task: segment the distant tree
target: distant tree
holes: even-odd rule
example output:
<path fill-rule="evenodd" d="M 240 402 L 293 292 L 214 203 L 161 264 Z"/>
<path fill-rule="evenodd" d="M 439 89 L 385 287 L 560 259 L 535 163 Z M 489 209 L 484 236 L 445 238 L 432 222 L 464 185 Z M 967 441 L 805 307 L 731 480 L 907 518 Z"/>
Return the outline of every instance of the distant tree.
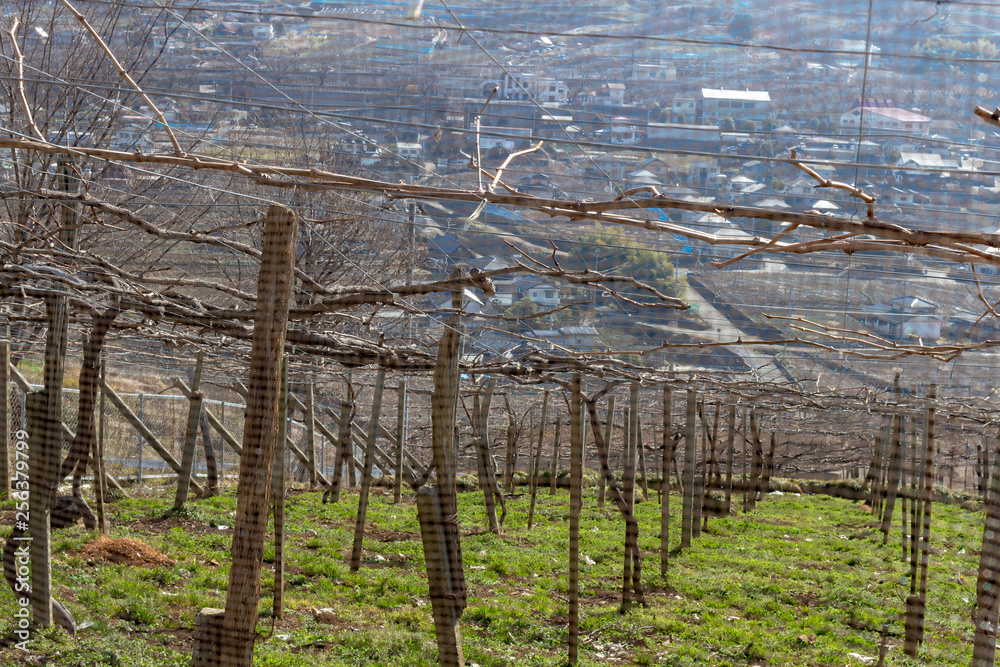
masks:
<path fill-rule="evenodd" d="M 727 117 L 720 120 L 719 125 L 720 131 L 727 132 L 731 132 L 735 131 L 736 127 L 734 119 L 731 117 Z"/>
<path fill-rule="evenodd" d="M 728 34 L 736 41 L 748 41 L 754 39 L 755 23 L 751 15 L 741 13 L 734 16 L 729 23 L 727 27 Z"/>
<path fill-rule="evenodd" d="M 672 110 L 669 106 L 658 109 L 657 117 L 660 122 L 670 122 Z"/>
<path fill-rule="evenodd" d="M 786 185 L 782 179 L 776 177 L 772 179 L 771 184 L 771 188 L 776 191 L 782 191 L 785 189 Z"/>
<path fill-rule="evenodd" d="M 581 234 L 579 243 L 571 252 L 570 264 L 578 269 L 588 268 L 616 274 L 630 276 L 653 286 L 664 294 L 676 296 L 684 290 L 684 281 L 678 275 L 667 253 L 645 246 L 634 238 L 631 232 L 624 227 L 613 225 L 597 225 L 592 232 Z M 640 301 L 649 300 L 642 293 L 637 293 L 630 286 L 626 290 Z"/>
<path fill-rule="evenodd" d="M 885 153 L 885 161 L 890 164 L 897 164 L 901 157 L 901 152 L 894 148 L 889 148 Z"/>
<path fill-rule="evenodd" d="M 524 318 L 537 314 L 540 310 L 539 305 L 526 296 L 520 299 L 505 309 L 505 315 L 509 317 L 519 318 L 517 322 L 512 323 L 515 329 L 522 331 L 533 327 L 534 320 Z"/>
<path fill-rule="evenodd" d="M 748 119 L 741 122 L 740 126 L 740 130 L 745 132 L 753 133 L 757 131 L 757 125 L 755 121 Z"/>
<path fill-rule="evenodd" d="M 675 122 L 679 124 L 683 124 L 686 123 L 687 119 L 685 115 L 685 114 L 682 113 L 677 115 Z"/>
<path fill-rule="evenodd" d="M 769 132 L 774 131 L 777 126 L 775 120 L 771 118 L 766 118 L 761 124 L 761 130 Z"/>
<path fill-rule="evenodd" d="M 817 121 L 816 131 L 820 133 L 828 133 L 831 129 L 831 125 L 827 118 L 822 118 Z"/>
<path fill-rule="evenodd" d="M 777 153 L 777 148 L 774 142 L 770 141 L 764 141 L 759 144 L 758 152 L 760 156 L 767 157 L 773 157 Z"/>

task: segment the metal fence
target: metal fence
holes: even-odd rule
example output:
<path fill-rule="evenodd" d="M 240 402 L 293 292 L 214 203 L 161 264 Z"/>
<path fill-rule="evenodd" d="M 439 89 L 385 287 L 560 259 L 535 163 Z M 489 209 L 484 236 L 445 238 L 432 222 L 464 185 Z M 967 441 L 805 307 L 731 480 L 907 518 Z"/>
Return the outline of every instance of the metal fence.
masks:
<path fill-rule="evenodd" d="M 102 423 L 106 471 L 122 482 L 129 481 L 140 484 L 177 475 L 109 400 L 105 400 L 103 415 L 98 414 L 97 431 L 101 433 Z M 137 415 L 163 446 L 176 460 L 181 461 L 190 400 L 182 396 L 166 394 L 118 393 L 122 401 Z M 246 404 L 207 399 L 202 403 L 238 441 L 242 443 Z M 214 453 L 221 484 L 231 481 L 238 475 L 239 457 L 214 429 L 210 429 L 210 447 Z M 18 385 L 11 383 L 9 416 L 12 430 L 25 428 L 25 393 Z M 320 432 L 315 435 L 317 468 L 323 474 L 330 475 L 334 464 L 334 448 Z M 63 419 L 68 428 L 76 432 L 79 389 L 63 388 Z M 293 480 L 309 479 L 305 468 L 286 447 L 286 474 Z M 197 477 L 207 476 L 204 436 L 199 431 L 194 472 Z M 289 420 L 288 434 L 295 443 L 302 443 L 306 437 L 306 427 L 301 421 Z M 32 390 L 41 390 L 41 385 L 31 385 Z"/>

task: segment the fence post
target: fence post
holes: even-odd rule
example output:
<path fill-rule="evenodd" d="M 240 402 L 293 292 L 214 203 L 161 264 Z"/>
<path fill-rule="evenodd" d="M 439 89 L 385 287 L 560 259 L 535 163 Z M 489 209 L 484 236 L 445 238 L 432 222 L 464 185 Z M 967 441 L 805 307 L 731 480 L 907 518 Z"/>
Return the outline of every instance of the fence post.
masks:
<path fill-rule="evenodd" d="M 281 374 L 281 388 L 279 396 L 278 436 L 276 443 L 274 463 L 272 470 L 272 483 L 275 541 L 272 614 L 275 619 L 279 620 L 283 619 L 283 593 L 285 576 L 284 563 L 285 531 L 285 463 L 286 451 L 285 444 L 287 435 L 288 415 L 288 368 L 287 355 L 282 359 Z"/>
<path fill-rule="evenodd" d="M 104 452 L 105 436 L 105 399 L 103 386 L 100 386 L 98 437 L 95 441 L 93 455 L 94 486 L 96 498 L 99 534 L 107 535 L 109 528 L 106 518 L 104 502 L 106 485 Z M 101 385 L 104 384 L 106 371 L 103 350 L 100 361 Z"/>
<path fill-rule="evenodd" d="M 310 489 L 316 489 L 318 485 L 315 438 L 316 437 L 315 420 L 315 406 L 314 383 L 309 381 L 306 389 L 305 414 L 306 425 L 307 453 L 309 463 L 310 475 Z"/>
<path fill-rule="evenodd" d="M 731 512 L 731 507 L 733 483 L 733 473 L 735 442 L 735 433 L 736 405 L 732 403 L 729 407 L 727 419 L 727 461 L 725 489 L 725 515 L 728 516 Z"/>
<path fill-rule="evenodd" d="M 490 452 L 488 425 L 488 419 L 492 398 L 496 383 L 496 379 L 492 378 L 487 382 L 482 400 L 477 396 L 474 405 L 473 414 L 477 463 L 478 481 L 483 492 L 487 518 L 491 532 L 497 535 L 501 532 L 500 522 L 497 518 L 496 503 L 498 497 L 502 505 L 503 501 L 497 484 L 493 461 Z"/>
<path fill-rule="evenodd" d="M 203 366 L 204 352 L 199 350 L 197 354 L 195 370 L 192 381 L 189 411 L 184 438 L 181 468 L 178 479 L 178 484 L 173 508 L 176 512 L 181 509 L 187 499 L 196 456 L 197 437 L 202 414 L 202 407 L 203 399 L 199 387 Z"/>
<path fill-rule="evenodd" d="M 402 472 L 404 444 L 407 436 L 407 420 L 408 416 L 407 395 L 407 380 L 401 376 L 397 388 L 397 446 L 395 451 L 394 504 L 401 503 Z"/>
<path fill-rule="evenodd" d="M 138 487 L 142 485 L 143 466 L 143 453 L 144 439 L 142 434 L 138 434 L 138 460 L 137 483 Z M 144 423 L 144 394 L 140 393 L 139 396 L 138 419 Z"/>
<path fill-rule="evenodd" d="M 221 491 L 224 487 L 225 481 L 225 452 L 226 448 L 224 442 L 220 449 L 220 462 L 219 485 Z M 220 410 L 220 423 L 225 425 L 225 413 L 227 402 L 223 399 Z"/>
<path fill-rule="evenodd" d="M 581 382 L 581 376 L 579 371 L 572 376 L 571 385 L 570 419 L 571 425 L 570 488 L 570 528 L 569 581 L 569 663 L 574 666 L 578 661 L 579 639 L 579 549 L 580 517 L 582 506 L 582 471 L 583 437 Z"/>
<path fill-rule="evenodd" d="M 451 290 L 453 312 L 448 319 L 438 346 L 439 350 L 433 376 L 434 386 L 431 397 L 432 439 L 433 457 L 438 483 L 437 487 L 422 486 L 417 493 L 417 504 L 439 655 L 439 664 L 443 667 L 459 667 L 464 665 L 460 629 L 458 623 L 466 605 L 467 595 L 457 521 L 457 458 L 455 434 L 456 415 L 460 381 L 458 365 L 462 339 L 460 316 L 463 290 Z M 455 271 L 453 278 L 462 275 Z"/>
<path fill-rule="evenodd" d="M 604 440 L 606 444 L 612 441 L 614 426 L 615 396 L 611 395 L 608 399 L 608 404 L 605 423 L 605 435 Z M 597 507 L 604 508 L 606 499 L 606 482 L 605 477 L 599 467 L 600 476 Z"/>
<path fill-rule="evenodd" d="M 278 412 L 281 384 L 280 380 L 293 278 L 297 221 L 294 213 L 286 208 L 272 204 L 267 213 L 257 289 L 243 453 L 241 457 L 232 557 L 224 618 L 224 637 L 221 663 L 226 667 L 252 667 L 260 587 L 260 577 L 271 488 L 271 475 L 278 429 Z"/>
<path fill-rule="evenodd" d="M 936 385 L 931 383 L 928 394 L 929 403 L 925 431 L 925 452 L 923 469 L 922 512 L 918 512 L 922 518 L 922 532 L 919 545 L 920 551 L 919 583 L 916 594 L 911 594 L 906 601 L 904 651 L 907 656 L 915 657 L 924 638 L 927 581 L 930 550 L 929 546 L 934 475 L 933 471 L 934 457 Z M 917 571 L 910 572 L 916 578 Z"/>
<path fill-rule="evenodd" d="M 993 457 L 993 469 L 990 478 L 990 487 L 986 496 L 986 515 L 977 581 L 977 596 L 974 620 L 973 667 L 990 667 L 994 665 L 996 645 L 995 628 L 998 622 L 997 601 L 1000 596 L 1000 441 Z"/>
<path fill-rule="evenodd" d="M 560 435 L 561 419 L 557 418 L 556 425 L 552 459 L 550 466 L 550 496 L 556 493 L 558 470 L 558 459 L 560 444 Z"/>
<path fill-rule="evenodd" d="M 630 389 L 630 401 L 628 427 L 625 449 L 626 453 L 623 476 L 623 490 L 624 500 L 629 513 L 634 515 L 635 499 L 635 484 L 637 444 L 639 440 L 639 411 L 638 407 L 639 395 L 639 387 L 638 382 L 632 381 Z M 622 596 L 621 610 L 625 612 L 631 608 L 632 600 L 632 572 L 633 560 L 632 543 L 627 539 L 624 548 Z"/>
<path fill-rule="evenodd" d="M 538 438 L 534 458 L 533 471 L 529 482 L 530 496 L 531 494 L 528 521 L 528 530 L 532 528 L 540 472 L 540 469 L 546 422 L 549 393 L 546 390 L 543 395 L 543 402 L 542 406 L 538 432 Z"/>
<path fill-rule="evenodd" d="M 29 413 L 29 450 L 30 508 L 29 521 L 31 576 L 31 595 L 34 626 L 45 628 L 52 625 L 50 531 L 50 515 L 54 468 L 48 465 L 52 458 L 46 449 L 50 444 L 45 432 L 51 426 L 47 420 L 46 397 L 42 391 L 27 396 L 26 402 Z"/>
<path fill-rule="evenodd" d="M 372 404 L 362 480 L 354 536 L 350 566 L 350 571 L 355 572 L 360 568 L 365 525 L 372 479 L 375 453 L 375 442 L 377 438 L 385 378 L 385 368 L 380 368 L 377 377 Z"/>
<path fill-rule="evenodd" d="M 663 386 L 663 403 L 662 407 L 663 415 L 662 455 L 661 472 L 661 528 L 660 551 L 660 572 L 663 577 L 667 574 L 669 558 L 669 517 L 670 495 L 670 463 L 669 444 L 671 437 L 671 390 L 669 386 Z"/>
<path fill-rule="evenodd" d="M 694 487 L 696 447 L 695 434 L 696 392 L 688 388 L 687 395 L 685 432 L 685 463 L 683 485 L 682 527 L 681 548 L 690 548 L 691 544 L 694 497 Z"/>

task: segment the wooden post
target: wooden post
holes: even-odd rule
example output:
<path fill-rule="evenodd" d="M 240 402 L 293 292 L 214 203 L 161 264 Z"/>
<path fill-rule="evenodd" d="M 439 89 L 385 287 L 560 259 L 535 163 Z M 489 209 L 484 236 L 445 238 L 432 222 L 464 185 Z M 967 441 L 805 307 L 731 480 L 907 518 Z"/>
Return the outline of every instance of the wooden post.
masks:
<path fill-rule="evenodd" d="M 45 393 L 28 393 L 25 403 L 28 417 L 29 449 L 29 479 L 30 483 L 29 510 L 30 557 L 31 563 L 31 597 L 33 616 L 33 624 L 37 627 L 49 627 L 52 623 L 51 588 L 50 525 L 50 498 L 54 484 L 54 467 L 50 463 L 52 456 L 45 450 L 49 444 L 45 432 L 48 425 Z"/>
<path fill-rule="evenodd" d="M 449 539 L 446 534 L 447 526 L 441 519 L 444 515 L 440 500 L 440 487 L 423 486 L 416 492 L 416 501 L 426 566 L 428 574 L 428 587 L 431 601 L 439 655 L 439 664 L 443 667 L 463 667 L 464 662 L 459 625 L 464 600 L 456 599 L 460 595 L 464 596 L 464 588 L 456 590 L 453 586 L 455 573 L 450 566 L 448 555 Z"/>
<path fill-rule="evenodd" d="M 208 494 L 213 495 L 220 493 L 220 484 L 218 467 L 214 449 L 211 426 L 206 414 L 206 408 L 203 403 L 201 419 L 199 421 L 205 458 L 206 468 L 206 485 Z"/>
<path fill-rule="evenodd" d="M 265 537 L 272 484 L 272 471 L 279 430 L 279 403 L 281 391 L 281 363 L 284 355 L 289 303 L 291 297 L 297 233 L 297 220 L 292 210 L 272 204 L 267 213 L 257 289 L 243 452 L 241 457 L 232 556 L 224 619 L 223 667 L 252 667 Z"/>
<path fill-rule="evenodd" d="M 698 474 L 697 459 L 695 463 L 694 494 L 694 503 L 692 509 L 692 537 L 696 539 L 700 537 L 704 512 L 706 486 L 705 484 L 708 464 L 707 451 L 707 429 L 703 419 L 700 433 L 701 447 L 701 474 Z M 704 398 L 698 404 L 698 411 L 703 415 L 704 407 Z M 697 447 L 695 455 L 697 458 Z"/>
<path fill-rule="evenodd" d="M 637 452 L 639 464 L 639 471 L 641 486 L 643 494 L 643 500 L 648 502 L 649 498 L 649 491 L 646 466 L 645 448 L 642 433 L 642 425 L 641 420 L 637 420 Z"/>
<path fill-rule="evenodd" d="M 900 507 L 901 529 L 901 541 L 902 559 L 904 562 L 908 560 L 908 551 L 907 510 L 908 504 L 905 492 L 901 499 Z M 906 489 L 906 445 L 901 436 L 900 462 L 901 478 L 900 485 L 901 489 Z M 911 416 L 910 423 L 911 439 L 915 437 L 917 426 L 916 420 Z M 901 416 L 905 431 L 905 417 Z"/>
<path fill-rule="evenodd" d="M 869 488 L 867 501 L 873 512 L 876 510 L 877 503 L 880 492 L 880 486 L 883 461 L 884 437 L 884 432 L 888 419 L 883 415 L 882 424 L 879 430 L 876 434 L 873 455 L 866 478 L 866 486 Z"/>
<path fill-rule="evenodd" d="M 181 468 L 179 475 L 173 510 L 178 511 L 182 508 L 187 499 L 195 462 L 198 431 L 202 413 L 203 397 L 199 390 L 200 382 L 203 366 L 204 352 L 199 350 L 197 354 L 195 370 L 192 382 L 189 410 L 184 438 Z"/>
<path fill-rule="evenodd" d="M 318 486 L 318 472 L 316 454 L 315 401 L 315 389 L 314 382 L 309 382 L 306 387 L 305 404 L 306 446 L 306 451 L 309 461 L 308 465 L 310 473 L 310 488 L 315 490 Z"/>
<path fill-rule="evenodd" d="M 623 496 L 629 512 L 634 515 L 635 497 L 636 458 L 638 434 L 639 411 L 638 407 L 639 395 L 639 382 L 632 381 L 630 388 L 630 398 L 628 427 L 625 445 L 625 458 L 623 474 Z M 631 608 L 632 600 L 632 570 L 633 560 L 632 545 L 630 541 L 626 540 L 624 549 L 621 610 L 626 613 Z"/>
<path fill-rule="evenodd" d="M 605 443 L 611 443 L 613 436 L 614 422 L 615 398 L 613 395 L 608 398 L 608 404 L 605 422 Z M 606 497 L 606 482 L 603 474 L 600 476 L 597 507 L 604 508 Z"/>
<path fill-rule="evenodd" d="M 626 523 L 625 544 L 626 550 L 632 554 L 633 558 L 631 570 L 632 577 L 631 581 L 632 585 L 627 596 L 623 594 L 622 605 L 622 611 L 626 610 L 632 599 L 641 605 L 645 604 L 641 578 L 642 568 L 641 554 L 638 547 L 638 523 L 635 517 L 618 486 L 610 466 L 608 449 L 599 425 L 599 420 L 595 399 L 586 399 L 587 406 L 601 471 L 607 482 L 608 492 L 614 501 Z"/>
<path fill-rule="evenodd" d="M 755 413 L 751 411 L 750 418 L 750 432 L 751 444 L 753 448 L 751 459 L 751 466 L 750 477 L 748 481 L 749 490 L 747 496 L 747 503 L 744 508 L 744 511 L 754 509 L 760 494 L 761 486 L 760 474 L 763 463 L 763 457 L 762 444 L 757 426 Z"/>
<path fill-rule="evenodd" d="M 532 529 L 539 479 L 539 475 L 545 431 L 545 425 L 547 417 L 547 408 L 549 396 L 549 392 L 545 391 L 543 395 L 543 402 L 541 412 L 541 418 L 539 423 L 537 444 L 534 458 L 533 473 L 529 482 L 530 494 L 530 503 L 527 529 Z"/>
<path fill-rule="evenodd" d="M 628 452 L 631 441 L 631 414 L 630 405 L 623 406 L 623 436 L 621 450 L 616 462 L 616 470 L 622 472 L 622 481 L 624 490 L 624 474 L 628 459 Z"/>
<path fill-rule="evenodd" d="M 911 452 L 910 517 L 909 550 L 911 565 L 911 580 L 910 595 L 915 594 L 916 590 L 918 523 L 922 509 L 920 503 L 918 490 L 922 473 L 923 459 L 918 454 L 918 421 L 914 415 L 911 433 Z M 916 387 L 911 390 L 911 395 L 916 395 Z"/>
<path fill-rule="evenodd" d="M 934 475 L 933 471 L 934 457 L 935 414 L 936 385 L 931 383 L 928 394 L 930 404 L 927 411 L 925 434 L 925 452 L 923 468 L 922 511 L 922 532 L 920 542 L 919 586 L 916 594 L 911 594 L 906 601 L 906 611 L 904 639 L 904 651 L 908 656 L 915 657 L 923 640 L 924 634 L 929 556 L 929 546 Z"/>
<path fill-rule="evenodd" d="M 574 373 L 571 380 L 570 420 L 571 424 L 570 489 L 570 528 L 569 587 L 569 664 L 574 665 L 578 663 L 579 640 L 579 596 L 580 518 L 582 507 L 582 464 L 583 444 L 581 380 L 581 373 Z"/>
<path fill-rule="evenodd" d="M 2 417 L 0 421 L 0 478 L 0 498 L 6 500 L 10 498 L 10 482 L 11 478 L 10 455 L 10 399 L 9 392 L 10 378 L 9 367 L 10 363 L 9 342 L 5 340 L 0 342 L 0 413 Z"/>
<path fill-rule="evenodd" d="M 96 498 L 98 529 L 101 535 L 108 535 L 108 524 L 105 512 L 105 483 L 104 460 L 105 416 L 105 402 L 103 389 L 101 390 L 99 402 L 99 426 L 98 437 L 94 443 L 93 460 L 94 486 Z M 102 385 L 105 377 L 105 362 L 102 354 L 100 371 Z"/>
<path fill-rule="evenodd" d="M 330 487 L 324 494 L 323 501 L 326 502 L 328 498 L 332 503 L 339 502 L 341 489 L 343 485 L 344 466 L 349 463 L 348 450 L 351 446 L 351 422 L 352 404 L 347 400 L 342 401 L 340 417 L 338 421 L 338 434 L 336 439 L 334 472 Z"/>
<path fill-rule="evenodd" d="M 408 417 L 407 394 L 407 382 L 405 378 L 400 378 L 397 388 L 397 426 L 395 458 L 394 497 L 393 503 L 397 504 L 401 502 L 402 474 L 404 445 L 407 437 L 407 421 Z"/>
<path fill-rule="evenodd" d="M 449 317 L 439 344 L 439 351 L 434 373 L 434 388 L 431 395 L 432 447 L 438 487 L 422 486 L 417 493 L 418 517 L 420 524 L 439 654 L 439 664 L 443 667 L 460 667 L 464 665 L 459 620 L 465 608 L 467 591 L 463 572 L 461 548 L 457 522 L 457 456 L 455 436 L 456 415 L 460 380 L 458 365 L 461 345 L 461 325 L 459 312 L 462 306 L 462 290 L 452 290 L 453 314 Z M 462 275 L 456 271 L 452 274 L 455 278 Z"/>
<path fill-rule="evenodd" d="M 706 488 L 715 488 L 721 485 L 721 475 L 719 463 L 717 455 L 718 431 L 721 409 L 720 402 L 716 401 L 714 408 L 713 426 L 710 439 L 710 451 L 707 475 L 708 483 Z"/>
<path fill-rule="evenodd" d="M 998 623 L 998 607 L 997 603 L 1000 598 L 1000 441 L 998 441 L 998 448 L 993 456 L 993 468 L 990 476 L 990 487 L 986 496 L 985 510 L 986 514 L 977 582 L 977 597 L 974 618 L 973 667 L 992 667 L 995 663 L 996 637 L 995 629 Z"/>
<path fill-rule="evenodd" d="M 272 473 L 273 510 L 275 535 L 274 550 L 274 574 L 272 614 L 274 619 L 279 620 L 283 619 L 283 598 L 285 575 L 285 495 L 286 491 L 285 478 L 285 442 L 287 438 L 288 406 L 288 367 L 287 356 L 282 360 L 281 377 L 281 391 L 279 401 L 278 436 Z"/>
<path fill-rule="evenodd" d="M 374 391 L 369 428 L 367 439 L 363 474 L 358 506 L 350 566 L 351 571 L 355 572 L 360 568 L 364 533 L 368 506 L 370 489 L 372 481 L 375 453 L 375 442 L 377 438 L 385 378 L 385 367 L 379 369 Z"/>
<path fill-rule="evenodd" d="M 555 435 L 552 458 L 550 466 L 550 496 L 556 493 L 558 470 L 558 460 L 560 445 L 560 435 L 561 419 L 557 418 L 556 423 Z"/>
<path fill-rule="evenodd" d="M 482 400 L 477 396 L 475 401 L 473 413 L 478 480 L 484 496 L 485 509 L 490 531 L 498 536 L 502 530 L 497 516 L 496 503 L 498 499 L 503 502 L 497 483 L 493 461 L 490 451 L 488 424 L 488 419 L 492 398 L 496 383 L 496 378 L 490 378 L 484 390 Z"/>
<path fill-rule="evenodd" d="M 727 458 L 726 471 L 725 494 L 725 512 L 727 517 L 731 513 L 732 503 L 731 505 L 733 482 L 733 467 L 734 461 L 735 437 L 736 404 L 730 404 L 727 419 Z"/>
<path fill-rule="evenodd" d="M 747 508 L 748 490 L 747 443 L 748 445 L 747 416 L 748 410 L 744 408 L 742 416 L 742 453 L 741 457 L 742 471 L 741 475 L 742 495 L 742 502 L 741 509 L 745 512 Z"/>
<path fill-rule="evenodd" d="M 695 463 L 696 453 L 695 430 L 696 406 L 697 395 L 693 390 L 687 389 L 687 397 L 685 431 L 685 462 L 683 486 L 682 523 L 681 549 L 691 547 L 695 483 Z"/>
<path fill-rule="evenodd" d="M 774 456 L 776 445 L 776 434 L 773 430 L 771 433 L 769 450 L 763 464 L 761 484 L 761 501 L 769 493 L 770 487 L 770 479 L 772 474 L 772 470 L 774 466 Z"/>
<path fill-rule="evenodd" d="M 514 479 L 518 461 L 518 432 L 517 419 L 513 409 L 511 406 L 509 396 L 505 394 L 504 399 L 508 420 L 506 432 L 506 451 L 504 473 L 504 484 L 505 490 L 508 494 L 512 494 L 515 490 Z"/>
<path fill-rule="evenodd" d="M 892 437 L 889 461 L 889 475 L 886 487 L 886 498 L 884 512 L 882 518 L 881 529 L 883 533 L 883 544 L 887 544 L 892 522 L 894 508 L 896 503 L 903 462 L 902 457 L 904 450 L 902 446 L 902 416 L 898 413 L 892 416 Z"/>
<path fill-rule="evenodd" d="M 670 495 L 670 456 L 668 450 L 671 437 L 671 390 L 669 386 L 663 386 L 663 423 L 661 481 L 662 496 L 661 507 L 660 563 L 660 576 L 666 576 L 668 568 L 669 554 L 669 517 Z"/>

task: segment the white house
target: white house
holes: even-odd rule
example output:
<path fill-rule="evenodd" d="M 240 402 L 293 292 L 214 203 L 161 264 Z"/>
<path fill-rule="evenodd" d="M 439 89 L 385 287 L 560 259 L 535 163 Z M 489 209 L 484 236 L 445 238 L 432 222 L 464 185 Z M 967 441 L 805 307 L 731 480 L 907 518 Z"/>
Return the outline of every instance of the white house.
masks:
<path fill-rule="evenodd" d="M 252 30 L 254 40 L 265 41 L 273 40 L 275 37 L 274 28 L 269 22 L 264 24 L 257 24 L 253 25 Z"/>
<path fill-rule="evenodd" d="M 397 144 L 396 151 L 400 158 L 408 160 L 418 160 L 422 154 L 422 147 L 420 143 L 414 142 L 398 142 Z"/>
<path fill-rule="evenodd" d="M 851 108 L 840 116 L 840 130 L 857 130 L 863 126 L 865 130 L 882 132 L 927 135 L 930 127 L 931 119 L 921 114 L 903 109 L 896 108 L 891 100 L 877 99 L 862 100 L 858 99 L 854 103 Z M 862 120 L 862 107 L 864 111 Z"/>
<path fill-rule="evenodd" d="M 601 86 L 600 93 L 602 100 L 613 106 L 619 106 L 624 104 L 624 96 L 626 88 L 624 84 L 620 83 L 606 83 Z"/>
<path fill-rule="evenodd" d="M 732 118 L 736 121 L 747 120 L 762 121 L 770 117 L 772 112 L 771 99 L 768 91 L 761 91 L 716 89 L 702 88 L 700 97 L 697 101 L 697 120 L 716 122 L 725 118 Z"/>

